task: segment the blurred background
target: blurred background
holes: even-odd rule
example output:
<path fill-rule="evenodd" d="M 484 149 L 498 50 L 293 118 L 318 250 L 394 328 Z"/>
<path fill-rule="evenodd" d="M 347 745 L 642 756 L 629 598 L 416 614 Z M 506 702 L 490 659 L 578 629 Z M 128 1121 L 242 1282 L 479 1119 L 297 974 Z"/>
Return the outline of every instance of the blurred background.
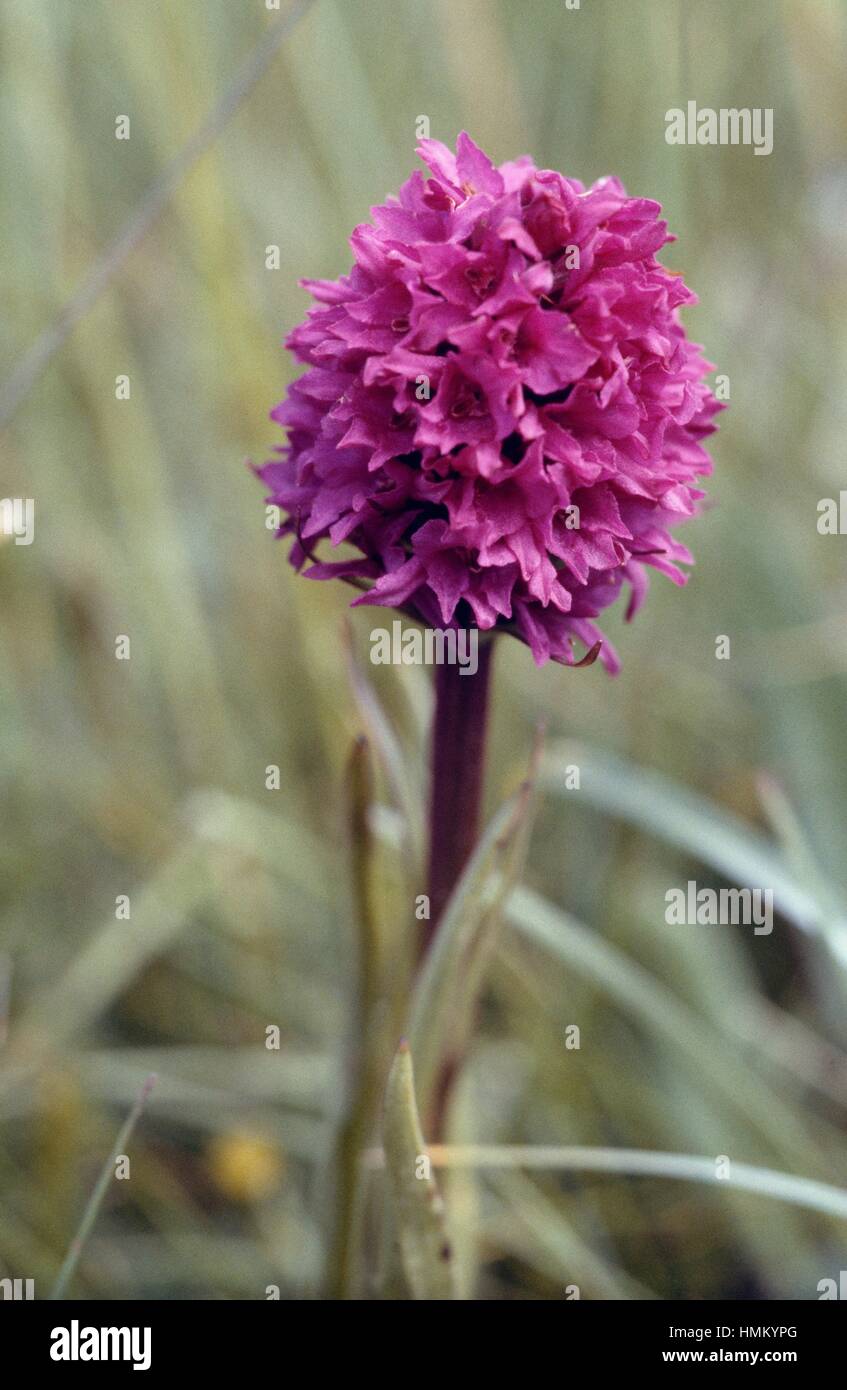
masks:
<path fill-rule="evenodd" d="M 843 82 L 847 12 L 839 0 L 586 0 L 574 11 L 561 0 L 314 0 L 142 239 L 78 320 L 0 431 L 0 496 L 35 499 L 34 544 L 0 543 L 0 1276 L 32 1277 L 45 1297 L 119 1127 L 148 1072 L 160 1078 L 131 1144 L 132 1181 L 113 1183 L 72 1284 L 78 1297 L 137 1298 L 303 1298 L 319 1286 L 326 1259 L 321 1191 L 351 1004 L 351 900 L 345 856 L 344 767 L 361 723 L 340 644 L 348 590 L 295 578 L 265 522 L 262 489 L 249 471 L 280 439 L 268 416 L 294 372 L 280 344 L 309 302 L 296 280 L 347 271 L 349 231 L 412 171 L 417 118 L 448 144 L 465 127 L 496 162 L 524 153 L 587 182 L 615 172 L 633 195 L 659 198 L 678 241 L 661 254 L 701 296 L 685 323 L 730 383 L 706 514 L 684 531 L 698 561 L 684 592 L 659 579 L 633 627 L 609 615 L 624 672 L 536 670 L 521 643 L 498 644 L 488 810 L 522 778 L 540 719 L 551 751 L 524 883 L 501 937 L 462 1086 L 454 1137 L 482 1142 L 622 1147 L 726 1157 L 845 1186 L 844 950 L 847 645 L 847 538 L 817 533 L 817 502 L 843 489 L 847 336 L 847 102 Z M 0 1 L 0 282 L 4 306 L 0 386 L 63 308 L 280 16 L 258 0 Z M 845 1221 L 751 1193 L 670 1179 L 514 1169 L 466 1179 L 455 1203 L 467 1290 L 484 1299 L 560 1298 L 575 1283 L 585 1298 L 818 1298 L 817 1283 L 845 1268 Z M 788 883 L 771 936 L 742 927 L 669 928 L 663 918 L 668 887 L 769 883 Z M 703 107 L 772 107 L 775 150 L 668 146 L 664 113 L 691 100 Z M 368 668 L 422 796 L 429 679 L 423 670 Z M 399 960 L 415 927 L 389 844 L 377 878 L 381 932 Z M 353 644 L 365 664 L 372 615 L 352 614 Z M 583 787 L 564 794 L 556 765 L 579 764 Z M 731 658 L 716 660 L 716 637 L 730 637 Z"/>

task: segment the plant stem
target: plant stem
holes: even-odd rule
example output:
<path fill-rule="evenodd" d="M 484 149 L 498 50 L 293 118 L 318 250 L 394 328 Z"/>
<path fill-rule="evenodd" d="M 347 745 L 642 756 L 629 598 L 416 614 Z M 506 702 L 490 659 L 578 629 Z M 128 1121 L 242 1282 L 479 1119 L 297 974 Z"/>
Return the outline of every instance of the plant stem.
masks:
<path fill-rule="evenodd" d="M 435 668 L 435 707 L 431 754 L 431 785 L 429 815 L 429 862 L 428 889 L 430 914 L 422 949 L 426 950 L 436 931 L 443 910 L 474 848 L 478 837 L 485 759 L 485 743 L 493 640 L 482 640 L 478 649 L 478 668 L 474 674 L 465 674 L 466 668 L 445 663 Z"/>

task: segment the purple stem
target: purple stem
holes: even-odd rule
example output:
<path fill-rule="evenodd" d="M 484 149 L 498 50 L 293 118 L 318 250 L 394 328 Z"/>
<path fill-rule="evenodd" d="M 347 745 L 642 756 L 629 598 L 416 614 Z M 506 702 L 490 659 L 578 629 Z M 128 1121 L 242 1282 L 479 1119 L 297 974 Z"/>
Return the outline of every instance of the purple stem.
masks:
<path fill-rule="evenodd" d="M 432 742 L 428 894 L 430 901 L 430 915 L 422 950 L 426 950 L 436 930 L 445 905 L 473 851 L 478 837 L 485 758 L 485 742 L 493 640 L 483 640 L 478 647 L 478 669 L 473 675 L 465 674 L 458 664 L 442 664 L 435 668 L 435 709 Z"/>

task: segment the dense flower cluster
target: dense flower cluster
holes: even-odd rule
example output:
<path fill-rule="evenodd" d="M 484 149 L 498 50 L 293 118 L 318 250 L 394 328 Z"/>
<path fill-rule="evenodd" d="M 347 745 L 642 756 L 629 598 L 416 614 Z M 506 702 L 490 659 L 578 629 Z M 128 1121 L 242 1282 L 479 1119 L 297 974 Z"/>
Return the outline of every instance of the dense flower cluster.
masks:
<path fill-rule="evenodd" d="M 352 235 L 354 269 L 337 281 L 303 281 L 318 302 L 286 344 L 308 368 L 271 416 L 289 431 L 278 458 L 257 470 L 286 517 L 279 534 L 295 536 L 291 561 L 313 578 L 342 577 L 363 590 L 356 603 L 391 605 L 435 626 L 469 625 L 510 630 L 527 642 L 539 665 L 551 657 L 572 665 L 574 636 L 591 649 L 603 638 L 593 620 L 629 584 L 628 619 L 642 602 L 650 565 L 681 585 L 690 555 L 669 533 L 669 526 L 694 514 L 702 494 L 695 481 L 712 466 L 701 442 L 720 406 L 702 379 L 710 367 L 679 323 L 679 307 L 696 299 L 679 277 L 656 262 L 655 254 L 670 238 L 656 202 L 628 196 L 617 178 L 604 178 L 590 188 L 523 157 L 496 168 L 465 133 L 454 154 L 440 142 L 425 139 L 418 149 L 432 176 L 417 172 Z M 356 548 L 335 564 L 316 559 L 313 549 L 324 538 Z M 604 640 L 600 656 L 611 671 L 618 667 L 614 650 Z"/>

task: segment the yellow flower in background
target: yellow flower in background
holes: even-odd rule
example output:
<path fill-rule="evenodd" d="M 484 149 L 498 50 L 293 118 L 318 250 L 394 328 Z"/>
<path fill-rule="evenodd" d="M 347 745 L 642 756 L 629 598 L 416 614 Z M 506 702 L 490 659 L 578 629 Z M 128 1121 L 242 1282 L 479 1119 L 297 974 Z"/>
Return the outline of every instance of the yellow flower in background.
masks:
<path fill-rule="evenodd" d="M 208 1146 L 207 1159 L 211 1178 L 218 1190 L 230 1200 L 245 1203 L 259 1201 L 269 1196 L 278 1189 L 283 1180 L 285 1168 L 284 1156 L 279 1147 L 252 1134 L 241 1132 L 231 1132 L 214 1138 Z"/>

